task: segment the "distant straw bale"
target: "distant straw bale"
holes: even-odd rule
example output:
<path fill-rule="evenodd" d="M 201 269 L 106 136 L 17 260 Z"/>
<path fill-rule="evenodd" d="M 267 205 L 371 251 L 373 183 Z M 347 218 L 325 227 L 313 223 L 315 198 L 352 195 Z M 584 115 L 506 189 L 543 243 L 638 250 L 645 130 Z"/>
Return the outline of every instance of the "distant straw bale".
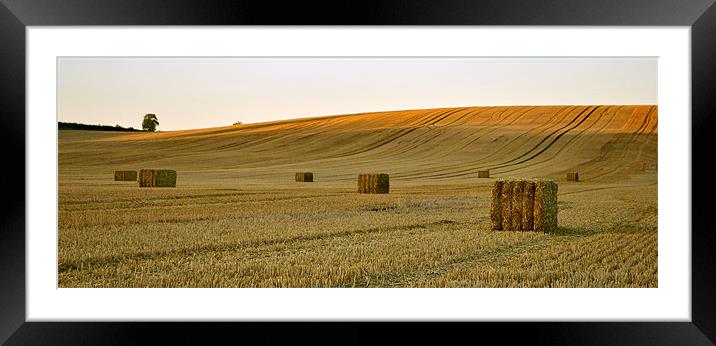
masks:
<path fill-rule="evenodd" d="M 167 170 L 163 169 L 159 170 L 149 169 L 141 169 L 139 172 L 138 182 L 140 187 L 176 187 L 176 179 L 177 175 L 175 170 Z"/>
<path fill-rule="evenodd" d="M 377 194 L 389 193 L 389 175 L 384 173 L 379 173 L 375 174 L 369 173 L 371 174 L 359 174 L 358 179 L 358 192 L 361 193 L 379 193 Z"/>
<path fill-rule="evenodd" d="M 545 233 L 549 233 L 557 230 L 558 198 L 558 186 L 553 180 L 497 180 L 493 186 L 490 213 L 492 230 L 513 231 L 533 231 Z"/>
<path fill-rule="evenodd" d="M 502 217 L 501 198 L 503 181 L 499 180 L 494 182 L 492 193 L 491 207 L 490 214 L 491 216 L 492 230 L 502 230 Z"/>
<path fill-rule="evenodd" d="M 579 180 L 579 176 L 578 172 L 569 172 L 571 173 L 567 173 L 567 181 L 573 181 L 578 182 Z"/>
<path fill-rule="evenodd" d="M 114 174 L 114 180 L 117 181 L 137 181 L 137 172 L 135 171 L 115 171 Z"/>
<path fill-rule="evenodd" d="M 485 170 L 478 170 L 478 178 L 488 178 L 490 177 L 490 173 L 489 169 Z"/>
<path fill-rule="evenodd" d="M 295 174 L 295 181 L 298 182 L 313 182 L 313 174 L 310 172 L 300 172 Z"/>

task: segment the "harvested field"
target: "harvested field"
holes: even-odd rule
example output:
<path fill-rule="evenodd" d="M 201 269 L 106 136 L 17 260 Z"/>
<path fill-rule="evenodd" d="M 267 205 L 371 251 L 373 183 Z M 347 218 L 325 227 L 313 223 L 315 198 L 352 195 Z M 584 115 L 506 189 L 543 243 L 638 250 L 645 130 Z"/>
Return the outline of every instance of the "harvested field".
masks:
<path fill-rule="evenodd" d="M 59 202 L 58 265 L 59 287 L 658 287 L 657 271 L 657 108 L 653 106 L 545 106 L 537 107 L 480 107 L 355 114 L 172 132 L 132 133 L 59 130 Z M 563 182 L 567 171 L 589 178 L 578 184 L 559 184 L 556 203 L 558 227 L 551 233 L 492 231 L 499 226 L 517 224 L 529 229 L 524 199 L 502 198 L 504 192 L 514 192 L 515 184 L 504 184 L 499 191 L 500 203 L 521 203 L 521 219 L 491 209 L 494 179 L 516 177 L 549 179 Z M 181 174 L 181 182 L 171 189 L 145 189 L 133 184 L 120 184 L 107 179 L 107 172 L 118 167 L 168 167 Z M 390 172 L 390 194 L 361 194 L 356 191 L 356 175 L 365 172 Z M 289 178 L 307 168 L 321 175 L 313 184 L 298 184 Z M 477 173 L 489 166 L 491 179 L 479 179 Z M 532 191 L 528 183 L 520 187 L 523 197 Z M 533 198 L 538 199 L 542 190 L 535 184 Z"/>

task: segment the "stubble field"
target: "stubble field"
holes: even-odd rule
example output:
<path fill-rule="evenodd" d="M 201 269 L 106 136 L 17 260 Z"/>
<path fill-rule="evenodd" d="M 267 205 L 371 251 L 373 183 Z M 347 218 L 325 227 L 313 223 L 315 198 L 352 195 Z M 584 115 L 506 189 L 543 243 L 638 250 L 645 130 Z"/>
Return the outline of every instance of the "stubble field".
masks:
<path fill-rule="evenodd" d="M 655 106 L 543 106 L 539 107 L 480 107 L 357 114 L 176 132 L 136 133 L 59 130 L 59 191 L 58 270 L 60 287 L 657 287 L 657 111 Z M 491 183 L 498 177 L 547 177 L 559 183 L 559 230 L 551 234 L 490 231 L 489 209 Z M 139 188 L 136 182 L 113 182 L 113 170 L 138 170 L 142 168 L 177 169 L 177 188 Z M 390 173 L 390 193 L 385 195 L 357 194 L 356 175 L 366 172 Z M 313 171 L 315 183 L 294 183 L 294 172 Z M 566 182 L 565 173 L 577 170 L 583 182 Z M 477 178 L 477 169 L 490 168 L 492 179 Z"/>

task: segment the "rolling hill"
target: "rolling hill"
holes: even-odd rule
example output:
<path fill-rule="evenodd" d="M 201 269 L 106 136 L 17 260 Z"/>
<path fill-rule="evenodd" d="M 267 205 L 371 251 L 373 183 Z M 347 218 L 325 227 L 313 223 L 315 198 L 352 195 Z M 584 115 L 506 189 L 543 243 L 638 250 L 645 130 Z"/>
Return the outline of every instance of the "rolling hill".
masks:
<path fill-rule="evenodd" d="M 111 172 L 115 169 L 134 169 L 163 166 L 192 174 L 224 174 L 235 173 L 253 182 L 283 181 L 292 178 L 293 172 L 302 170 L 315 172 L 319 181 L 352 181 L 359 172 L 379 171 L 391 174 L 391 181 L 441 183 L 475 178 L 478 169 L 489 168 L 494 177 L 507 176 L 563 178 L 565 172 L 578 171 L 583 179 L 596 182 L 613 182 L 648 176 L 654 178 L 657 165 L 657 105 L 613 106 L 517 106 L 449 108 L 380 112 L 297 119 L 214 128 L 167 132 L 135 133 L 76 131 L 59 131 L 59 174 Z"/>

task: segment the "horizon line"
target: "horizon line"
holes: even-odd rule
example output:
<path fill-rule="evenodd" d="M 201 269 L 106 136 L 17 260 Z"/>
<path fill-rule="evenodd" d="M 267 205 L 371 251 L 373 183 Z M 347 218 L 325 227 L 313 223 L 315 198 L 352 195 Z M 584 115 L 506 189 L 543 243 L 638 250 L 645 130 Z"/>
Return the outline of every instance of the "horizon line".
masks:
<path fill-rule="evenodd" d="M 598 104 L 590 103 L 592 104 L 509 104 L 495 105 L 461 106 L 434 107 L 426 108 L 394 109 L 352 113 L 329 114 L 298 116 L 280 119 L 269 120 L 256 122 L 243 122 L 239 125 L 226 125 L 207 127 L 189 128 L 169 130 L 157 130 L 151 132 L 169 132 L 208 129 L 247 125 L 254 125 L 296 120 L 305 120 L 344 116 L 349 116 L 362 115 L 374 113 L 384 113 L 440 109 L 459 108 L 499 107 L 556 107 L 579 106 L 654 106 L 658 107 L 658 103 L 642 103 Z M 86 124 L 87 125 L 108 126 L 113 127 L 119 125 L 91 124 Z M 57 123 L 62 122 L 69 123 L 69 121 L 61 121 L 57 116 Z M 126 127 L 121 126 L 125 128 L 135 128 L 132 126 Z M 143 131 L 140 127 L 136 130 Z M 78 124 L 84 124 L 86 123 L 75 123 Z"/>

